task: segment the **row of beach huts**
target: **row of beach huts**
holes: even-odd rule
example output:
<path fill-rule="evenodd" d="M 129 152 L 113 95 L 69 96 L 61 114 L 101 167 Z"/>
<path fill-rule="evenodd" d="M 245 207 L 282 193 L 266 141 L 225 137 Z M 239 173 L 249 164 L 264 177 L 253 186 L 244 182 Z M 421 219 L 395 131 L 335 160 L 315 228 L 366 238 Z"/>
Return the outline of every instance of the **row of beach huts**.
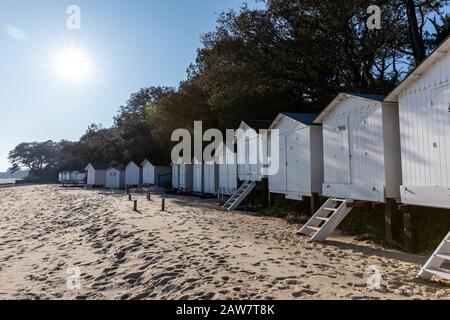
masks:
<path fill-rule="evenodd" d="M 125 165 L 121 165 L 111 166 L 106 163 L 89 163 L 83 171 L 64 171 L 59 174 L 59 183 L 66 186 L 78 186 L 99 187 L 111 189 L 123 189 L 144 186 L 166 186 L 170 185 L 170 181 L 171 167 L 157 164 L 146 159 L 139 165 L 132 161 Z"/>
<path fill-rule="evenodd" d="M 439 208 L 450 214 L 450 41 L 448 39 L 420 65 L 394 90 L 386 97 L 357 93 L 340 93 L 319 115 L 307 114 L 282 113 L 273 121 L 242 121 L 240 129 L 246 133 L 241 139 L 237 139 L 234 151 L 225 146 L 221 163 L 182 163 L 163 168 L 165 174 L 171 174 L 172 188 L 186 192 L 218 195 L 224 198 L 224 209 L 233 210 L 239 207 L 258 185 L 268 189 L 268 194 L 281 194 L 287 199 L 300 201 L 321 196 L 326 200 L 299 232 L 321 242 L 326 239 L 359 202 L 384 204 L 386 208 L 386 227 L 390 227 L 396 211 L 400 208 L 404 211 L 410 206 Z M 443 264 L 450 261 L 450 232 L 420 272 L 421 277 L 428 279 L 434 276 L 450 279 L 450 273 L 441 268 Z M 96 185 L 97 171 L 105 170 L 101 177 L 103 184 L 108 187 L 109 176 L 114 172 L 114 186 L 138 185 L 147 181 L 137 181 L 138 172 L 128 180 L 127 169 L 97 168 L 91 164 L 86 168 L 88 185 Z M 279 142 L 278 159 L 270 156 L 276 153 L 268 148 L 267 155 L 271 162 L 277 162 L 280 170 L 270 175 L 265 174 L 263 162 L 260 158 L 263 138 L 260 129 L 266 129 L 269 141 L 276 135 Z M 133 170 L 145 172 L 145 162 L 140 167 L 131 162 Z"/>

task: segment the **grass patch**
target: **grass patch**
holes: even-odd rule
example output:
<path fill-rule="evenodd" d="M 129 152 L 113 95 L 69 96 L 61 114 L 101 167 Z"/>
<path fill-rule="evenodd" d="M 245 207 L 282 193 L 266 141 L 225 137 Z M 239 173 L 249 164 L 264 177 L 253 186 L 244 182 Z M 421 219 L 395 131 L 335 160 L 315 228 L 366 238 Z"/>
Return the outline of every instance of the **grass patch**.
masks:
<path fill-rule="evenodd" d="M 288 204 L 273 206 L 269 208 L 258 211 L 257 215 L 260 216 L 272 217 L 285 219 L 288 223 L 293 224 L 298 224 L 303 223 L 307 220 L 309 216 L 305 213 L 303 211 L 298 205 Z"/>
<path fill-rule="evenodd" d="M 344 220 L 339 227 L 339 229 L 348 234 L 355 235 L 361 240 L 369 240 L 377 242 L 383 242 L 385 237 L 384 214 L 380 210 L 376 210 L 372 208 L 354 208 L 350 213 Z"/>

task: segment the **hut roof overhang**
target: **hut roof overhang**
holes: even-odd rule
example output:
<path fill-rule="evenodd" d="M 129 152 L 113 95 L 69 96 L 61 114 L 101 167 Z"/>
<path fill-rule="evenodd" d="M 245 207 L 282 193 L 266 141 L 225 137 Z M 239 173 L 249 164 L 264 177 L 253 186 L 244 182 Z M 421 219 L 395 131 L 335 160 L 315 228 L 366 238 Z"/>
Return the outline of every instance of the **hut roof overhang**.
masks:
<path fill-rule="evenodd" d="M 383 102 L 385 98 L 384 96 L 367 94 L 355 93 L 345 92 L 347 93 L 341 93 L 336 96 L 333 100 L 315 120 L 314 123 L 318 124 L 322 124 L 325 118 L 334 111 L 335 108 L 343 101 L 347 99 L 354 98 L 358 98 L 370 101 L 381 102 Z"/>
<path fill-rule="evenodd" d="M 385 99 L 386 102 L 398 102 L 399 98 L 401 94 L 408 86 L 416 81 L 422 77 L 428 69 L 436 63 L 446 55 L 450 49 L 450 37 L 449 37 L 441 43 L 438 48 L 437 48 L 404 79 Z"/>
<path fill-rule="evenodd" d="M 280 113 L 276 118 L 269 128 L 269 130 L 271 130 L 275 128 L 280 124 L 283 119 L 288 118 L 292 119 L 307 126 L 318 126 L 318 124 L 315 124 L 314 121 L 318 116 L 318 114 L 307 113 Z"/>

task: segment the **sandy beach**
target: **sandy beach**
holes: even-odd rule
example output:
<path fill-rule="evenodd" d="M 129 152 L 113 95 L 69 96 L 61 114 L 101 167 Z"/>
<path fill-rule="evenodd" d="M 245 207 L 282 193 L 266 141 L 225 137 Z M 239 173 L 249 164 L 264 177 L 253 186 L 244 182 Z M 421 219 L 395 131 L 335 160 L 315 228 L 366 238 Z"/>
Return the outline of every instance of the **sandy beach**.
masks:
<path fill-rule="evenodd" d="M 167 212 L 161 212 L 161 197 L 153 194 L 150 202 L 140 195 L 132 195 L 138 200 L 139 214 L 132 211 L 132 204 L 124 193 L 96 190 L 66 189 L 51 185 L 4 188 L 0 190 L 0 299 L 413 299 L 450 299 L 450 286 L 442 282 L 428 282 L 417 279 L 417 273 L 426 258 L 383 249 L 372 244 L 359 242 L 350 237 L 335 236 L 325 243 L 310 243 L 306 237 L 294 235 L 298 227 L 280 219 L 259 217 L 240 212 L 226 213 L 220 210 L 213 199 L 207 201 L 192 197 L 170 196 L 166 199 Z M 375 267 L 381 275 L 381 286 L 374 288 L 368 287 L 369 267 Z M 81 276 L 72 282 L 75 270 L 80 270 Z"/>

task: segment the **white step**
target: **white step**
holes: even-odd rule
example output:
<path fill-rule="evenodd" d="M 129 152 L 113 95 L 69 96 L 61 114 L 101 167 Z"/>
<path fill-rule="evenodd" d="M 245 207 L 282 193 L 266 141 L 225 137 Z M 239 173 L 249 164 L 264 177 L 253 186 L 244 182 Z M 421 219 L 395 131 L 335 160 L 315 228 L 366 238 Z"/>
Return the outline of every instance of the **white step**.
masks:
<path fill-rule="evenodd" d="M 450 280 L 450 272 L 440 269 L 442 265 L 445 261 L 450 261 L 450 249 L 449 245 L 450 241 L 450 231 L 438 247 L 434 253 L 429 259 L 423 267 L 419 273 L 419 277 L 427 280 L 431 279 L 433 275 L 449 280 Z"/>
<path fill-rule="evenodd" d="M 430 268 L 431 269 L 425 269 L 425 271 L 436 276 L 449 280 L 450 280 L 450 272 L 447 272 L 443 270 L 438 269 L 434 269 Z"/>
<path fill-rule="evenodd" d="M 232 196 L 225 204 L 222 208 L 227 210 L 230 211 L 236 209 L 248 195 L 252 192 L 256 185 L 256 184 L 257 183 L 253 182 L 245 181 L 241 186 Z"/>
<path fill-rule="evenodd" d="M 345 199 L 328 199 L 326 202 L 316 213 L 301 229 L 299 233 L 310 236 L 312 241 L 324 241 L 337 227 L 348 214 L 352 209 L 346 205 L 353 200 Z M 328 211 L 332 214 L 328 217 L 324 216 L 324 211 Z M 336 201 L 340 204 L 338 208 L 330 208 L 336 205 Z M 326 222 L 321 225 L 317 221 L 321 221 Z M 313 234 L 311 230 L 315 231 Z"/>
<path fill-rule="evenodd" d="M 437 252 L 436 257 L 442 258 L 442 259 L 450 261 L 450 254 L 446 254 L 438 253 Z"/>

